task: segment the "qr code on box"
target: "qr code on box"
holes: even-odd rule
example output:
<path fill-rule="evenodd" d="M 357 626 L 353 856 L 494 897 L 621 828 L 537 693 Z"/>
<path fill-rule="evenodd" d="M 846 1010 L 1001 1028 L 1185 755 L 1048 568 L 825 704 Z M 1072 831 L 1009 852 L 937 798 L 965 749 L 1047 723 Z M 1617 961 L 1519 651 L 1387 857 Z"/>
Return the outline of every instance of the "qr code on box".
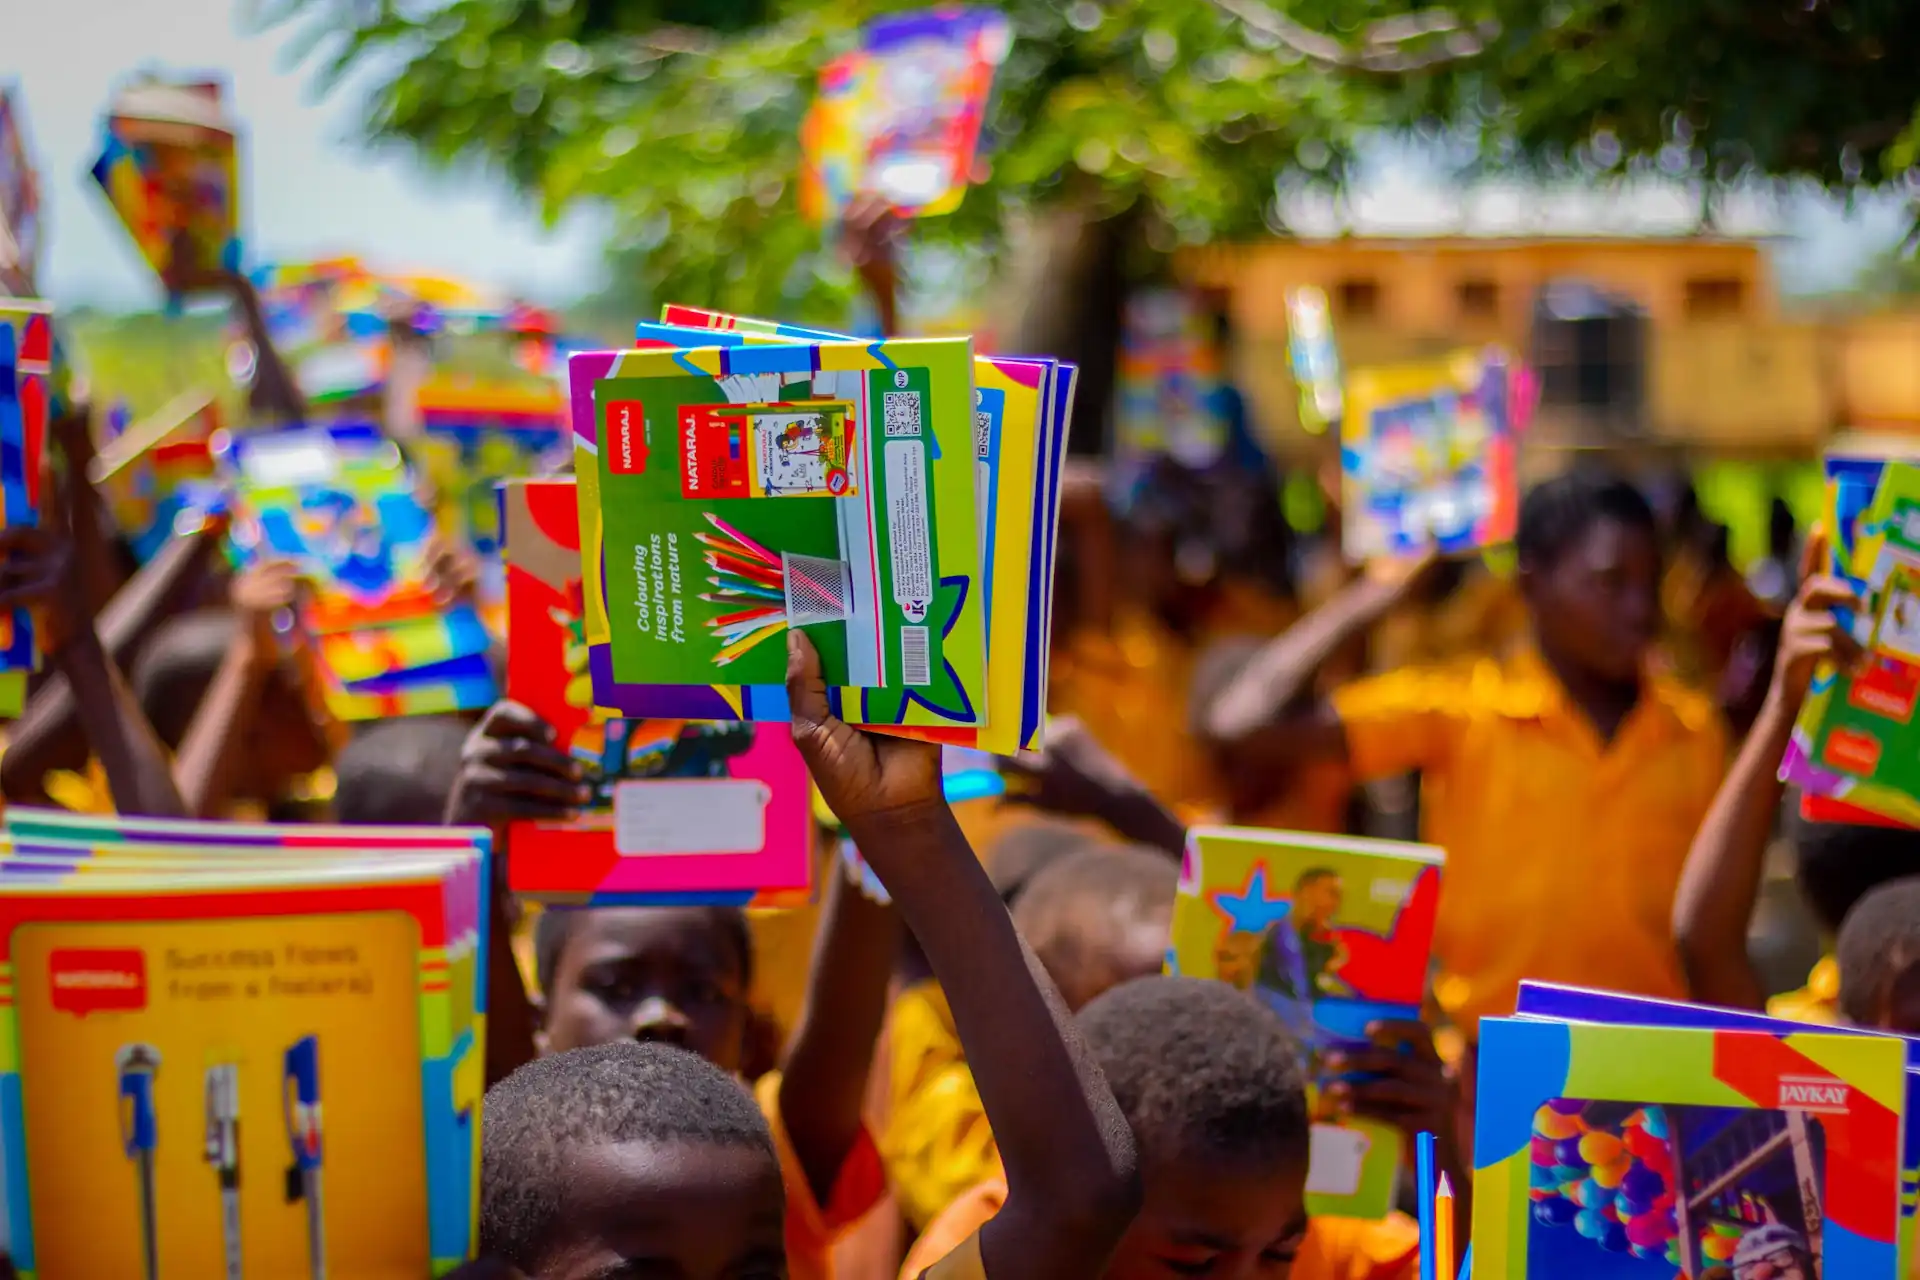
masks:
<path fill-rule="evenodd" d="M 921 395 L 918 391 L 890 391 L 883 394 L 883 421 L 884 435 L 888 438 L 920 436 L 922 418 Z"/>

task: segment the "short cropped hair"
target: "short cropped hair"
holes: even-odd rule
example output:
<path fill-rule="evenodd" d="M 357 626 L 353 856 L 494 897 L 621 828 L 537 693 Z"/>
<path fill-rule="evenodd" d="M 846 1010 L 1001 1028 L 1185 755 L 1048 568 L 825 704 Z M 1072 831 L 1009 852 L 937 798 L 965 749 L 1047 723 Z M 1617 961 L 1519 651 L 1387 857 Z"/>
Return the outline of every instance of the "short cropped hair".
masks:
<path fill-rule="evenodd" d="M 1271 1168 L 1308 1159 L 1310 1129 L 1303 1047 L 1274 1012 L 1255 996 L 1221 982 L 1157 975 L 1118 985 L 1087 1004 L 1076 1021 L 1133 1131 L 1144 1160 L 1155 1163 L 1195 1160 L 1228 1163 L 1241 1168 Z"/>
<path fill-rule="evenodd" d="M 1658 527 L 1652 507 L 1642 492 L 1630 482 L 1608 472 L 1580 469 L 1537 484 L 1527 493 L 1521 505 L 1515 542 L 1518 559 L 1522 565 L 1549 570 L 1594 526 L 1605 519 L 1657 536 Z"/>
<path fill-rule="evenodd" d="M 1807 820 L 1793 807 L 1785 827 L 1795 855 L 1795 878 L 1809 907 L 1827 932 L 1836 935 L 1856 903 L 1881 884 L 1920 874 L 1920 832 L 1910 828 Z"/>
<path fill-rule="evenodd" d="M 579 922 L 589 917 L 596 908 L 548 907 L 540 913 L 534 928 L 535 982 L 543 996 L 551 996 L 553 982 L 566 946 Z M 711 915 L 714 925 L 738 955 L 743 987 L 750 987 L 753 979 L 753 947 L 744 912 L 734 907 L 713 906 L 709 907 L 660 908 L 705 911 Z"/>
<path fill-rule="evenodd" d="M 585 1148 L 626 1143 L 695 1144 L 754 1149 L 778 1163 L 768 1124 L 751 1095 L 733 1077 L 691 1051 L 661 1044 L 623 1040 L 545 1057 L 526 1064 L 488 1090 L 484 1099 L 479 1242 L 481 1254 L 532 1274 L 555 1244 L 573 1165 Z"/>
<path fill-rule="evenodd" d="M 339 822 L 358 825 L 411 824 L 439 825 L 457 778 L 469 725 L 455 716 L 421 715 L 368 723 L 342 748 L 334 764 L 336 776 L 335 815 Z"/>
<path fill-rule="evenodd" d="M 1009 908 L 1021 897 L 1037 875 L 1062 858 L 1077 851 L 1104 844 L 1103 839 L 1086 828 L 1051 818 L 1039 818 L 1022 822 L 1001 834 L 989 847 L 983 860 L 991 882 Z"/>
<path fill-rule="evenodd" d="M 1073 850 L 1039 870 L 1012 908 L 1016 927 L 1045 967 L 1063 987 L 1074 985 L 1069 978 L 1097 967 L 1129 925 L 1169 920 L 1178 885 L 1178 867 L 1164 852 L 1136 845 L 1093 845 Z"/>
<path fill-rule="evenodd" d="M 1884 883 L 1864 895 L 1848 913 L 1839 933 L 1836 950 L 1840 984 L 1839 1003 L 1842 1014 L 1852 1023 L 1872 1024 L 1885 1006 L 1901 971 L 1920 959 L 1920 876 Z"/>

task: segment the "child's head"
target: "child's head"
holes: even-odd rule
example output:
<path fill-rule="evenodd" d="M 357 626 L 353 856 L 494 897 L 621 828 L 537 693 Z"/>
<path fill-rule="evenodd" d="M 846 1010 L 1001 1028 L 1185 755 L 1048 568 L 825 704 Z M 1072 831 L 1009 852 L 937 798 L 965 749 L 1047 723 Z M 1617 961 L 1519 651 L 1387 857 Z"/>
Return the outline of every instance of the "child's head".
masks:
<path fill-rule="evenodd" d="M 1516 543 L 1522 589 L 1540 644 L 1552 654 L 1600 679 L 1623 683 L 1635 679 L 1659 626 L 1660 549 L 1654 515 L 1645 497 L 1631 483 L 1613 476 L 1577 471 L 1540 484 L 1526 495 L 1519 516 Z"/>
<path fill-rule="evenodd" d="M 1847 915 L 1839 934 L 1836 953 L 1839 971 L 1841 1013 L 1854 1024 L 1912 1035 L 1920 1033 L 1920 878 L 1912 877 L 1880 885 L 1863 896 Z"/>
<path fill-rule="evenodd" d="M 582 1280 L 613 1275 L 670 1274 L 694 1280 L 767 1280 L 786 1275 L 782 1175 L 769 1127 L 749 1093 L 726 1072 L 679 1048 L 623 1040 L 537 1059 L 496 1084 L 485 1097 L 479 1243 L 481 1254 L 511 1265 L 531 1280 Z"/>
<path fill-rule="evenodd" d="M 208 608 L 177 616 L 159 627 L 142 650 L 130 676 L 131 688 L 159 739 L 171 750 L 180 746 L 217 673 L 240 639 L 236 614 L 225 608 Z M 328 750 L 299 694 L 293 674 L 284 665 L 268 674 L 243 748 L 237 754 L 239 772 L 234 793 L 251 798 L 272 799 L 283 793 L 294 779 L 326 765 Z"/>
<path fill-rule="evenodd" d="M 1910 828 L 1808 820 L 1800 816 L 1797 804 L 1791 812 L 1786 826 L 1796 858 L 1795 876 L 1804 899 L 1826 935 L 1836 937 L 1856 904 L 1871 891 L 1887 882 L 1920 875 L 1920 833 Z"/>
<path fill-rule="evenodd" d="M 342 749 L 334 764 L 337 781 L 334 816 L 341 823 L 383 825 L 439 825 L 458 774 L 469 725 L 455 717 L 424 715 L 366 723 Z"/>
<path fill-rule="evenodd" d="M 536 979 L 542 993 L 539 1047 L 546 1054 L 628 1040 L 661 1042 L 692 1051 L 729 1072 L 741 1071 L 749 1031 L 753 951 L 742 911 L 723 907 L 649 907 L 639 908 L 550 909 L 542 913 L 535 929 Z"/>
<path fill-rule="evenodd" d="M 1069 1008 L 1077 1010 L 1108 989 L 1138 977 L 1158 973 L 1163 967 L 1179 870 L 1165 853 L 1136 846 L 1094 846 L 1074 850 L 1040 870 L 1013 907 L 1014 922 L 1057 986 Z"/>
<path fill-rule="evenodd" d="M 990 879 L 1006 905 L 1011 909 L 1041 871 L 1074 851 L 1101 845 L 1102 839 L 1085 827 L 1051 818 L 1034 818 L 1015 825 L 1000 835 L 987 850 L 983 860 Z"/>
<path fill-rule="evenodd" d="M 1134 1133 L 1145 1187 L 1145 1204 L 1105 1272 L 1106 1280 L 1143 1280 L 1172 1272 L 1220 1277 L 1285 1277 L 1306 1227 L 1304 1200 L 1310 1127 L 1300 1046 L 1273 1012 L 1252 996 L 1218 982 L 1155 975 L 1117 986 L 1085 1006 L 1077 1023 Z"/>

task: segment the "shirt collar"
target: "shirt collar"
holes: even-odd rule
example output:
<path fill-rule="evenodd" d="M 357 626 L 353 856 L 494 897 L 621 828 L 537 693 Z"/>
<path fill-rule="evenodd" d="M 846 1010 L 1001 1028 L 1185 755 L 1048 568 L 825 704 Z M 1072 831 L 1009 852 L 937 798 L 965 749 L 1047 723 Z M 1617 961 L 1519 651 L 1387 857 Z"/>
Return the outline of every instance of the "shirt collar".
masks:
<path fill-rule="evenodd" d="M 1500 697 L 1490 700 L 1503 715 L 1516 719 L 1558 720 L 1568 718 L 1586 719 L 1535 645 L 1522 645 L 1500 670 Z M 1714 712 L 1710 701 L 1667 676 L 1643 665 L 1640 696 L 1620 728 L 1644 725 L 1662 739 L 1705 731 Z"/>

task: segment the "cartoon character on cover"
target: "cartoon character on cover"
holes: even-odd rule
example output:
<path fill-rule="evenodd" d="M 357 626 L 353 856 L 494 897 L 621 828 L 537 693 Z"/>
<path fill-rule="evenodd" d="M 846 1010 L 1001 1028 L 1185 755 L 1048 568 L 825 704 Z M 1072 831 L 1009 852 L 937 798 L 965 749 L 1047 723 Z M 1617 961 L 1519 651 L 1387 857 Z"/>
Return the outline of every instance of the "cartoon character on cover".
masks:
<path fill-rule="evenodd" d="M 1266 1000 L 1304 1040 L 1313 1041 L 1312 1003 L 1323 996 L 1341 994 L 1335 973 L 1345 964 L 1346 946 L 1331 927 L 1343 901 L 1343 884 L 1339 875 L 1326 867 L 1308 869 L 1298 877 L 1286 913 L 1268 929 L 1261 950 L 1255 981 Z"/>

